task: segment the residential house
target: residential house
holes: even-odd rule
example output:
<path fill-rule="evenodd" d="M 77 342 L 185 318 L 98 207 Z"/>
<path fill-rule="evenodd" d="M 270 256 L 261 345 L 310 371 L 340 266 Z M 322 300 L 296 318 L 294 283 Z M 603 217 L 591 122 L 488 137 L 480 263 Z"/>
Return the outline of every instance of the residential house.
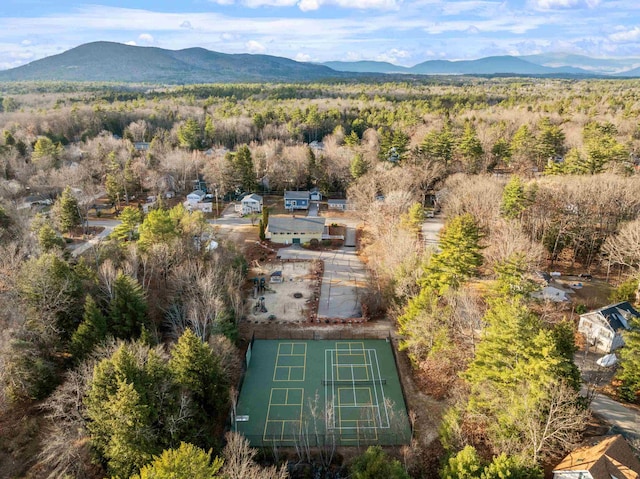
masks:
<path fill-rule="evenodd" d="M 279 216 L 269 216 L 268 223 L 265 233 L 266 238 L 276 243 L 291 244 L 297 244 L 308 243 L 314 239 L 319 241 L 323 238 L 323 234 L 325 230 L 325 222 L 324 218 L 315 217 Z"/>
<path fill-rule="evenodd" d="M 333 209 L 337 210 L 344 211 L 351 209 L 351 206 L 347 199 L 330 199 L 328 201 L 327 199 L 328 209 Z"/>
<path fill-rule="evenodd" d="M 148 151 L 150 148 L 150 143 L 148 142 L 134 142 L 134 149 L 137 151 Z"/>
<path fill-rule="evenodd" d="M 284 205 L 286 209 L 291 210 L 306 210 L 309 208 L 310 198 L 310 191 L 284 191 Z"/>
<path fill-rule="evenodd" d="M 640 479 L 640 462 L 634 455 L 630 447 L 621 435 L 605 436 L 591 438 L 586 445 L 574 450 L 567 456 L 553 469 L 553 479 Z"/>
<path fill-rule="evenodd" d="M 578 331 L 584 334 L 588 343 L 603 352 L 608 353 L 623 346 L 624 342 L 621 333 L 626 330 L 630 329 L 629 320 L 640 317 L 640 313 L 633 308 L 629 302 L 619 302 L 581 315 L 579 320 Z"/>
<path fill-rule="evenodd" d="M 319 189 L 320 188 L 315 187 L 310 190 L 310 200 L 313 201 L 322 201 L 322 194 Z"/>
<path fill-rule="evenodd" d="M 263 200 L 262 196 L 255 194 L 251 194 L 244 197 L 241 201 L 241 213 L 244 215 L 255 213 L 261 213 L 263 206 Z"/>
<path fill-rule="evenodd" d="M 206 193 L 205 191 L 201 190 L 197 189 L 199 190 L 195 190 L 187 195 L 187 202 L 192 205 L 194 205 L 201 202 L 205 199 Z"/>

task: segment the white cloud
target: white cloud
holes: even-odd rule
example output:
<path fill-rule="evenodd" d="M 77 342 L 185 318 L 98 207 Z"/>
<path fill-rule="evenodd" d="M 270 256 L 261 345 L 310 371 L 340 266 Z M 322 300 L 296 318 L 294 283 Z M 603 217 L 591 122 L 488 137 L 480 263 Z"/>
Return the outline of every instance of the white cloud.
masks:
<path fill-rule="evenodd" d="M 601 0 L 530 0 L 530 4 L 534 9 L 541 10 L 571 9 L 580 8 L 588 8 L 590 9 L 595 8 L 601 4 Z"/>
<path fill-rule="evenodd" d="M 180 28 L 189 29 L 193 29 L 193 27 L 190 21 L 186 20 L 180 24 Z"/>
<path fill-rule="evenodd" d="M 250 8 L 269 7 L 291 7 L 296 6 L 302 11 L 312 11 L 317 10 L 325 5 L 332 5 L 344 8 L 366 10 L 397 10 L 404 0 L 240 0 L 240 3 Z M 210 0 L 221 5 L 231 5 L 237 3 L 233 0 Z"/>
<path fill-rule="evenodd" d="M 634 42 L 640 40 L 640 27 L 637 26 L 629 30 L 623 30 L 609 35 L 609 39 L 613 42 L 618 43 L 625 43 Z"/>
<path fill-rule="evenodd" d="M 472 25 L 466 29 L 466 33 L 471 34 L 476 34 L 480 33 L 480 31 L 476 26 Z"/>
<path fill-rule="evenodd" d="M 296 61 L 303 62 L 308 62 L 312 61 L 312 57 L 308 54 L 300 52 L 296 54 L 295 59 Z"/>
<path fill-rule="evenodd" d="M 153 44 L 155 41 L 154 37 L 151 34 L 145 33 L 139 35 L 138 40 L 139 40 L 143 43 L 149 44 Z"/>
<path fill-rule="evenodd" d="M 256 54 L 263 53 L 266 51 L 266 47 L 259 42 L 254 40 L 249 40 L 251 41 L 246 42 L 245 46 L 248 52 L 251 53 Z"/>
<path fill-rule="evenodd" d="M 21 40 L 21 45 L 26 46 L 28 46 L 32 44 L 31 40 L 26 39 L 22 41 Z"/>
<path fill-rule="evenodd" d="M 134 41 L 128 41 L 124 43 L 127 45 L 132 46 L 137 46 L 137 43 Z"/>
<path fill-rule="evenodd" d="M 407 51 L 394 48 L 387 51 L 376 56 L 374 60 L 380 61 L 387 62 L 395 64 L 402 63 L 401 59 L 402 60 L 409 58 L 412 55 Z"/>

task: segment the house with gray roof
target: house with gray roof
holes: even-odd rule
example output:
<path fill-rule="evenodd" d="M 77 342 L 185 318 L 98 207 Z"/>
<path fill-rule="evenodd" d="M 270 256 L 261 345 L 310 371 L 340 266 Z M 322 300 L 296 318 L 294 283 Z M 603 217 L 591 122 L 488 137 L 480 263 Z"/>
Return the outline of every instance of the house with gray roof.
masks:
<path fill-rule="evenodd" d="M 630 329 L 630 321 L 635 318 L 640 318 L 640 313 L 632 307 L 630 303 L 625 301 L 607 306 L 581 315 L 578 327 L 578 331 L 585 335 L 588 344 L 603 352 L 608 353 L 623 346 L 624 341 L 621 333 Z"/>
<path fill-rule="evenodd" d="M 298 244 L 309 243 L 312 239 L 321 240 L 325 229 L 325 219 L 318 217 L 278 216 L 269 216 L 268 223 L 265 233 L 265 237 L 271 241 L 276 243 L 289 244 Z"/>
<path fill-rule="evenodd" d="M 310 191 L 284 191 L 284 205 L 286 209 L 291 210 L 306 210 L 309 208 L 310 198 Z"/>

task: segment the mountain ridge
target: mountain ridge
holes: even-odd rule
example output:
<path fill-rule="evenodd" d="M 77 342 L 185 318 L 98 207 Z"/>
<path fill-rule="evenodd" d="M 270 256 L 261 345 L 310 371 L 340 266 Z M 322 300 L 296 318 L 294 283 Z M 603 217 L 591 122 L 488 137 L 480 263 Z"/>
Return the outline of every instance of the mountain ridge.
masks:
<path fill-rule="evenodd" d="M 37 60 L 16 68 L 0 71 L 0 81 L 86 81 L 171 84 L 261 82 L 286 82 L 331 80 L 383 75 L 502 75 L 565 77 L 605 77 L 604 70 L 618 77 L 640 77 L 640 59 L 595 59 L 585 56 L 559 53 L 532 55 L 522 57 L 506 55 L 485 57 L 473 60 L 430 60 L 408 67 L 380 61 L 361 61 L 353 62 L 337 61 L 321 63 L 299 62 L 288 58 L 259 54 L 227 54 L 196 47 L 177 50 L 170 50 L 151 46 L 141 47 L 112 42 L 99 41 L 81 45 L 56 55 Z M 563 61 L 576 63 L 583 66 L 562 65 Z"/>

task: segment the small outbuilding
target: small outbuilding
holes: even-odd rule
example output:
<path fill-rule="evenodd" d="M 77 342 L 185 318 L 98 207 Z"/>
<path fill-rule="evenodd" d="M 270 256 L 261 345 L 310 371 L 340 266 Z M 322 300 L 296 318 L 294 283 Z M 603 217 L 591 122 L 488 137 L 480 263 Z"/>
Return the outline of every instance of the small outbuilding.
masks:
<path fill-rule="evenodd" d="M 338 210 L 343 211 L 349 210 L 350 209 L 350 205 L 347 199 L 328 199 L 327 201 L 328 209 Z"/>
<path fill-rule="evenodd" d="M 275 243 L 290 244 L 299 244 L 308 243 L 314 239 L 319 241 L 322 239 L 325 227 L 325 219 L 317 217 L 275 216 L 271 216 L 268 221 L 268 225 L 265 232 L 265 237 Z"/>
<path fill-rule="evenodd" d="M 578 331 L 585 335 L 588 344 L 603 352 L 608 353 L 623 346 L 624 342 L 621 333 L 630 329 L 629 323 L 632 319 L 640 317 L 640 313 L 634 309 L 630 303 L 625 301 L 607 306 L 581 315 L 579 320 Z"/>
<path fill-rule="evenodd" d="M 196 204 L 202 202 L 205 198 L 206 194 L 205 191 L 198 189 L 199 190 L 195 190 L 187 195 L 187 201 L 191 204 Z"/>

